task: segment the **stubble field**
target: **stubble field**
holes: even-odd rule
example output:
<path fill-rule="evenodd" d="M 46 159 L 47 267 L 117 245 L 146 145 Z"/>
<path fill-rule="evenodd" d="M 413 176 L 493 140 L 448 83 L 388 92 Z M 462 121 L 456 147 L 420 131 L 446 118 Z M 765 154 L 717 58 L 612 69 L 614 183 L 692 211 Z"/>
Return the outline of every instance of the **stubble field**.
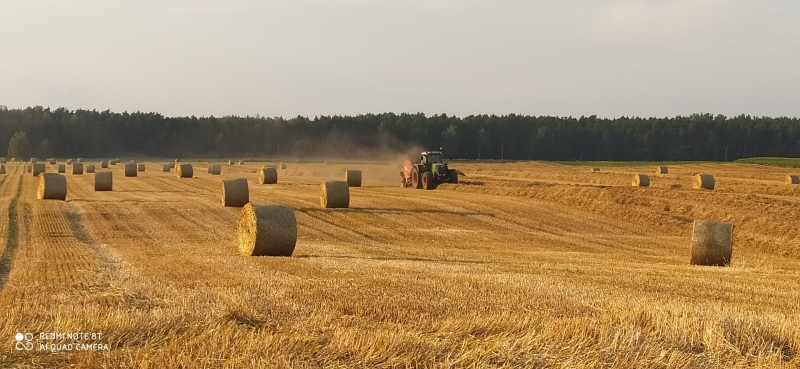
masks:
<path fill-rule="evenodd" d="M 671 165 L 669 174 L 656 176 L 652 167 L 606 168 L 592 174 L 588 168 L 536 163 L 458 163 L 451 165 L 464 173 L 458 185 L 446 184 L 433 191 L 401 189 L 395 163 L 287 163 L 276 185 L 257 185 L 255 171 L 269 162 L 223 165 L 221 176 L 207 174 L 205 161 L 194 163 L 194 178 L 181 179 L 160 170 L 164 162 L 146 162 L 147 170 L 135 178 L 124 178 L 122 164 L 113 166 L 114 192 L 94 192 L 94 175 L 67 175 L 68 201 L 35 200 L 36 180 L 22 165 L 8 163 L 0 179 L 0 367 L 216 368 L 391 367 L 469 368 L 612 367 L 799 367 L 800 361 L 800 187 L 782 183 L 791 169 L 741 164 Z M 221 179 L 248 177 L 252 204 L 283 204 L 294 208 L 298 223 L 298 243 L 292 258 L 248 257 L 238 254 L 236 232 L 240 209 L 221 206 Z M 688 266 L 692 220 L 712 219 L 736 224 L 732 265 L 728 268 Z M 344 168 L 363 170 L 364 187 L 350 189 L 350 209 L 320 209 L 320 181 L 344 178 Z M 42 332 L 99 332 L 109 351 L 39 351 L 39 345 L 75 342 L 39 339 Z M 718 184 L 715 191 L 693 191 L 690 177 L 697 172 L 714 173 Z M 34 332 L 35 350 L 15 350 L 17 333 Z M 651 188 L 630 187 L 633 173 L 651 174 Z"/>

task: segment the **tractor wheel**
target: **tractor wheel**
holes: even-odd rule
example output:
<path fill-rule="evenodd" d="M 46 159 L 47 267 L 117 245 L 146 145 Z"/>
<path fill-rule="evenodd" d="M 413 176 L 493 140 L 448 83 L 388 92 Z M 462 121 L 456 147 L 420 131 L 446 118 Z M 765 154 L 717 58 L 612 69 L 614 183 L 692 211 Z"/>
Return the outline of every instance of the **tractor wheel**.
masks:
<path fill-rule="evenodd" d="M 458 182 L 458 171 L 456 170 L 451 170 L 448 170 L 448 183 L 457 184 Z"/>
<path fill-rule="evenodd" d="M 423 173 L 422 178 L 422 187 L 426 190 L 431 190 L 435 188 L 436 186 L 436 181 L 432 173 L 433 172 L 427 171 Z"/>
<path fill-rule="evenodd" d="M 420 176 L 419 170 L 416 166 L 412 171 L 411 177 L 412 187 L 415 189 L 421 189 L 422 187 L 422 182 Z"/>

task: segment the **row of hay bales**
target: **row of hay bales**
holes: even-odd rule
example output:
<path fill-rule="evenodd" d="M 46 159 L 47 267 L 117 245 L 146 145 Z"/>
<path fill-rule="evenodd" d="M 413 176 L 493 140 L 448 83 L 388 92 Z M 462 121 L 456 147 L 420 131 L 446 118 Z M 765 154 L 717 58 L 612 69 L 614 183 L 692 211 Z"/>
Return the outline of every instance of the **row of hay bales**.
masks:
<path fill-rule="evenodd" d="M 66 200 L 67 190 L 67 185 L 66 178 L 63 174 L 53 173 L 43 173 L 38 174 L 37 195 L 37 199 L 44 200 Z M 113 185 L 113 176 L 112 172 L 106 171 L 104 172 L 98 172 L 94 173 L 95 177 L 95 191 L 112 191 Z"/>
<path fill-rule="evenodd" d="M 709 190 L 715 190 L 716 181 L 713 175 L 705 173 L 698 173 L 693 176 L 692 188 L 698 190 L 702 189 Z M 648 175 L 642 174 L 633 174 L 632 186 L 639 187 L 650 187 L 650 179 Z M 794 185 L 800 184 L 800 176 L 796 175 L 787 175 L 785 178 L 784 183 Z"/>
<path fill-rule="evenodd" d="M 291 256 L 296 248 L 297 234 L 297 223 L 293 208 L 281 205 L 262 205 L 250 204 L 247 183 L 245 178 L 223 181 L 223 202 L 225 206 L 242 206 L 238 224 L 238 247 L 241 254 L 248 256 Z M 320 203 L 323 208 L 348 208 L 350 200 L 349 186 L 346 181 L 328 181 L 321 184 Z M 231 205 L 235 199 L 237 205 Z"/>
<path fill-rule="evenodd" d="M 693 180 L 693 189 L 698 189 L 714 190 L 715 186 L 715 180 L 713 175 L 707 174 L 698 174 L 700 173 L 694 175 Z M 634 174 L 631 183 L 632 186 L 637 187 L 649 187 L 651 183 L 650 177 L 645 174 Z"/>
<path fill-rule="evenodd" d="M 706 173 L 698 173 L 693 176 L 693 181 L 692 188 L 698 190 L 702 189 L 711 190 L 715 189 L 716 182 L 713 175 Z M 640 174 L 634 174 L 631 183 L 632 186 L 639 187 L 649 187 L 651 182 L 650 177 L 646 174 L 638 173 Z M 800 176 L 796 175 L 786 175 L 783 183 L 796 185 L 800 183 Z M 664 166 L 658 166 L 656 169 L 656 175 L 665 175 L 669 173 L 668 167 Z M 601 172 L 599 167 L 592 168 L 592 172 Z"/>

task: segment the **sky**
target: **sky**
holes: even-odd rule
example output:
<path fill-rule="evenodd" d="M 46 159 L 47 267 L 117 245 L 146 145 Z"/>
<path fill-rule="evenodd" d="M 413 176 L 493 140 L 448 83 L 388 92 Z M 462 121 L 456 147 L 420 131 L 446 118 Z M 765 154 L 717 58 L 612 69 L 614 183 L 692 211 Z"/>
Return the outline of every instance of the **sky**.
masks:
<path fill-rule="evenodd" d="M 0 104 L 12 108 L 43 106 L 120 111 L 156 111 L 168 116 L 248 115 L 285 116 L 352 115 L 383 112 L 457 115 L 504 114 L 617 117 L 624 116 L 661 117 L 698 113 L 800 117 L 800 0 L 325 0 L 69 0 L 0 0 Z"/>

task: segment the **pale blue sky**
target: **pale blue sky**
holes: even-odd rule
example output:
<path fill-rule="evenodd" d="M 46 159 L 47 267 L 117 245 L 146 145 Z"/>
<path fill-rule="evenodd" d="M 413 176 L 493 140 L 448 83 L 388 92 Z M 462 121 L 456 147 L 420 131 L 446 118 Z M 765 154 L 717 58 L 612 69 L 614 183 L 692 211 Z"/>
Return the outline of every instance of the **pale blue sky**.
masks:
<path fill-rule="evenodd" d="M 287 116 L 404 112 L 445 113 L 455 115 L 516 113 L 533 115 L 672 116 L 699 112 L 777 116 L 800 116 L 800 0 L 564 0 L 560 1 L 470 0 L 224 0 L 0 0 L 0 104 L 13 108 L 36 105 L 121 111 L 157 111 L 167 115 L 244 115 Z"/>

